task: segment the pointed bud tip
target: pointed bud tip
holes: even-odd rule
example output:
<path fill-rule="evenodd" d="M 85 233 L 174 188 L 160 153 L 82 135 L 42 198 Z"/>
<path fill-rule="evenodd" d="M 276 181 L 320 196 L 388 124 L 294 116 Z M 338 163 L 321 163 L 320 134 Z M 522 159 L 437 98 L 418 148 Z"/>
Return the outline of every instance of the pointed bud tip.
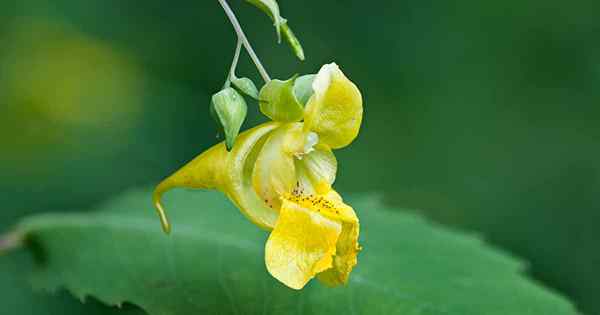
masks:
<path fill-rule="evenodd" d="M 225 142 L 226 149 L 229 153 L 232 150 L 234 143 L 235 142 L 230 139 L 227 139 Z"/>

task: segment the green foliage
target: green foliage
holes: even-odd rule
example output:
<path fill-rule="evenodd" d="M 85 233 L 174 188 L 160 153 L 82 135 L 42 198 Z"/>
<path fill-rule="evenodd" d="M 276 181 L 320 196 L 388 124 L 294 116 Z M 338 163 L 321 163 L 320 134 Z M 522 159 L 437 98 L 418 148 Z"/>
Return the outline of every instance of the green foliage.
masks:
<path fill-rule="evenodd" d="M 521 276 L 523 264 L 513 258 L 487 247 L 478 239 L 433 225 L 416 216 L 387 208 L 374 196 L 365 195 L 348 198 L 361 217 L 363 251 L 359 257 L 359 264 L 346 287 L 331 289 L 314 282 L 301 292 L 288 289 L 267 274 L 263 260 L 263 246 L 268 234 L 249 224 L 224 196 L 215 192 L 191 192 L 179 190 L 167 196 L 166 201 L 173 210 L 174 228 L 172 236 L 162 234 L 150 201 L 150 191 L 141 190 L 129 193 L 104 205 L 100 211 L 86 214 L 42 214 L 23 220 L 15 231 L 24 236 L 39 261 L 33 277 L 35 286 L 50 289 L 65 287 L 78 297 L 91 295 L 110 305 L 117 305 L 126 301 L 139 306 L 151 314 L 180 314 L 229 313 L 260 314 L 268 313 L 367 314 L 499 314 L 577 314 L 570 303 Z"/>
<path fill-rule="evenodd" d="M 49 315 L 137 315 L 145 314 L 140 310 L 132 306 L 125 305 L 121 308 L 111 308 L 101 304 L 92 298 L 87 298 L 83 304 L 75 298 L 63 291 L 57 292 L 52 294 L 42 291 L 33 291 L 28 283 L 27 276 L 33 266 L 31 255 L 23 250 L 9 254 L 9 256 L 0 257 L 0 292 L 2 295 L 2 309 L 8 312 L 5 314 L 26 315 L 38 315 L 42 314 Z"/>

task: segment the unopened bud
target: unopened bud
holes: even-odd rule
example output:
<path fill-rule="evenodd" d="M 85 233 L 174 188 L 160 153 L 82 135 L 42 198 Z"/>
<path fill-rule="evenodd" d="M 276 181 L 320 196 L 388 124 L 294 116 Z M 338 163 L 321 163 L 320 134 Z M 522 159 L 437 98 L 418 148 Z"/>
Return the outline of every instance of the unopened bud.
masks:
<path fill-rule="evenodd" d="M 281 25 L 281 31 L 292 50 L 299 60 L 304 61 L 305 59 L 304 51 L 299 40 L 298 39 L 287 23 L 287 20 L 283 19 L 283 23 Z"/>
<path fill-rule="evenodd" d="M 228 87 L 213 95 L 210 107 L 211 114 L 216 121 L 219 127 L 225 133 L 225 143 L 228 151 L 232 149 L 233 145 L 247 114 L 247 105 L 244 99 L 235 89 Z"/>
<path fill-rule="evenodd" d="M 256 86 L 253 81 L 246 77 L 238 78 L 233 75 L 232 75 L 230 79 L 230 80 L 234 87 L 238 89 L 241 92 L 257 100 L 258 100 L 258 90 Z"/>

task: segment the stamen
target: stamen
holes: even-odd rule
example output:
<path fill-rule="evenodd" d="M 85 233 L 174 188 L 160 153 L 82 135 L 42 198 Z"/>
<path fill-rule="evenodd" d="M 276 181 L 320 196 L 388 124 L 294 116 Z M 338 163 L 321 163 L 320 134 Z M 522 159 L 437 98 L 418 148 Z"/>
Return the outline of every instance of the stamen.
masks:
<path fill-rule="evenodd" d="M 290 194 L 283 196 L 283 199 L 296 203 L 301 206 L 312 210 L 317 212 L 336 217 L 340 215 L 340 210 L 338 206 L 332 201 L 330 201 L 327 197 L 320 195 L 316 195 L 310 194 L 306 195 L 301 192 L 295 190 Z"/>

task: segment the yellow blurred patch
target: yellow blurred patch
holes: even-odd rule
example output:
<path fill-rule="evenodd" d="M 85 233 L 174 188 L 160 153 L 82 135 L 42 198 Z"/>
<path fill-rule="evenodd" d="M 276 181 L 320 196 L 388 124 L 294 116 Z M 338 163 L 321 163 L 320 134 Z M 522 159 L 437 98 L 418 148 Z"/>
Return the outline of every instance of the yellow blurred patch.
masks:
<path fill-rule="evenodd" d="M 38 20 L 21 20 L 13 24 L 1 37 L 4 47 L 0 52 L 0 89 L 3 95 L 0 122 L 0 144 L 11 146 L 13 154 L 19 155 L 42 149 L 46 146 L 60 145 L 69 140 L 64 138 L 77 132 L 70 132 L 70 128 L 100 130 L 109 130 L 113 133 L 126 130 L 134 124 L 141 110 L 142 96 L 142 73 L 133 60 L 108 43 L 91 37 L 61 23 Z"/>

